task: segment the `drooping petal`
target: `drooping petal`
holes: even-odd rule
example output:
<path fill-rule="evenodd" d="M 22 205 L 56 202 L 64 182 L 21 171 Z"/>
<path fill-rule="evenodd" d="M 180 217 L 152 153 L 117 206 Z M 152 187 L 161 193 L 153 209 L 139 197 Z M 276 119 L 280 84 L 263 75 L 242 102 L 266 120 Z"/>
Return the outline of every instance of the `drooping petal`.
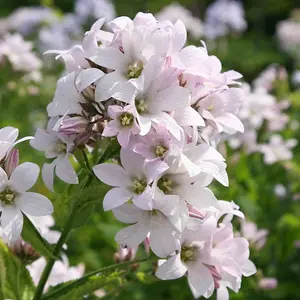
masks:
<path fill-rule="evenodd" d="M 207 267 L 200 263 L 198 263 L 193 265 L 191 264 L 189 265 L 188 270 L 188 282 L 194 297 L 196 299 L 203 295 L 209 291 L 211 291 L 211 294 L 214 289 L 214 283 L 213 278 L 210 272 Z"/>
<path fill-rule="evenodd" d="M 103 201 L 103 205 L 104 211 L 107 211 L 118 207 L 124 204 L 132 198 L 134 194 L 130 191 L 126 189 L 120 188 L 116 187 L 118 188 L 114 188 L 107 192 L 105 196 Z"/>
<path fill-rule="evenodd" d="M 39 166 L 33 163 L 27 162 L 20 164 L 14 171 L 13 171 L 9 180 L 9 184 L 13 189 L 14 190 L 20 193 L 24 192 L 28 190 L 34 185 L 37 180 L 40 171 Z"/>
<path fill-rule="evenodd" d="M 51 191 L 54 191 L 54 186 L 53 188 L 54 180 L 54 170 L 56 165 L 56 161 L 53 161 L 53 162 L 49 164 L 45 163 L 42 168 L 42 177 L 43 181 L 48 189 Z"/>
<path fill-rule="evenodd" d="M 143 212 L 143 210 L 142 210 L 135 206 L 136 205 L 126 203 L 126 204 L 123 205 L 114 209 L 113 208 L 113 213 L 116 218 L 120 221 L 124 223 L 132 224 L 137 222 L 141 219 Z"/>
<path fill-rule="evenodd" d="M 155 274 L 159 279 L 164 280 L 171 280 L 179 278 L 183 276 L 184 276 L 187 271 L 187 270 L 186 266 L 182 263 L 180 258 L 180 254 L 177 254 L 168 259 L 166 262 L 159 266 L 159 267 Z"/>
<path fill-rule="evenodd" d="M 173 253 L 176 249 L 177 243 L 176 244 L 176 239 L 173 235 L 174 228 L 168 220 L 168 219 L 163 216 L 162 215 L 163 219 L 161 220 L 160 218 L 159 222 L 154 221 L 153 219 L 151 223 L 150 242 L 150 246 L 153 252 L 158 256 L 164 258 Z"/>
<path fill-rule="evenodd" d="M 93 167 L 93 170 L 98 179 L 105 183 L 105 184 L 116 187 L 126 187 L 130 186 L 131 182 L 131 180 L 128 174 L 125 169 L 120 166 L 116 164 L 110 163 L 102 163 L 104 164 L 100 164 Z"/>
<path fill-rule="evenodd" d="M 56 170 L 56 175 L 63 181 L 70 184 L 78 184 L 78 178 L 76 173 L 70 161 L 69 162 L 69 157 L 67 154 L 66 156 L 57 160 L 56 167 L 55 172 Z"/>
<path fill-rule="evenodd" d="M 248 260 L 241 266 L 243 275 L 247 277 L 251 276 L 257 272 L 257 270 L 253 262 L 249 260 Z"/>
<path fill-rule="evenodd" d="M 222 285 L 217 289 L 217 300 L 229 300 L 229 293 L 226 287 Z"/>
<path fill-rule="evenodd" d="M 133 225 L 127 227 L 121 230 L 116 234 L 115 239 L 116 242 L 123 246 L 134 247 L 136 247 L 145 240 L 149 231 L 148 225 L 147 222 L 143 221 L 139 221 L 139 222 Z"/>
<path fill-rule="evenodd" d="M 28 192 L 23 193 L 17 196 L 16 201 L 20 201 L 20 209 L 26 213 L 33 216 L 44 216 L 49 215 L 53 213 L 53 206 L 50 200 L 46 197 L 40 194 L 36 193 Z"/>

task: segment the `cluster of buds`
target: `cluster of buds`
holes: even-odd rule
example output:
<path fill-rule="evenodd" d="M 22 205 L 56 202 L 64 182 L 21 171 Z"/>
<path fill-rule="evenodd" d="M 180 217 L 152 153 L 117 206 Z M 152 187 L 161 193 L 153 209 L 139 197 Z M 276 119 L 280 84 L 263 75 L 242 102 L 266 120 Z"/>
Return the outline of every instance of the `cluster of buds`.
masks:
<path fill-rule="evenodd" d="M 131 225 L 118 232 L 115 239 L 122 247 L 135 248 L 147 238 L 151 249 L 157 256 L 166 260 L 157 270 L 157 276 L 164 280 L 177 278 L 187 274 L 190 286 L 194 296 L 211 296 L 215 289 L 228 287 L 237 292 L 240 287 L 242 275 L 250 276 L 257 270 L 249 258 L 249 245 L 246 239 L 234 237 L 231 220 L 234 215 L 244 218 L 235 203 L 217 200 L 208 186 L 214 179 L 228 187 L 225 158 L 214 148 L 223 133 L 230 135 L 244 130 L 243 125 L 236 115 L 243 101 L 244 92 L 236 80 L 243 76 L 235 71 L 221 72 L 222 67 L 218 57 L 208 55 L 206 47 L 185 46 L 187 33 L 184 24 L 179 20 L 174 24 L 169 21 L 158 22 L 152 14 L 138 13 L 133 20 L 123 17 L 116 18 L 108 24 L 110 31 L 102 31 L 103 19 L 98 20 L 85 35 L 82 45 L 77 45 L 66 51 L 59 51 L 58 57 L 65 61 L 67 72 L 58 82 L 53 101 L 46 107 L 50 118 L 47 130 L 38 130 L 31 144 L 53 161 L 43 166 L 43 178 L 48 187 L 53 189 L 54 171 L 59 178 L 68 183 L 78 183 L 78 177 L 70 161 L 76 149 L 84 150 L 88 148 L 89 152 L 101 151 L 102 141 L 115 138 L 120 145 L 120 163 L 103 163 L 93 166 L 93 172 L 104 183 L 113 187 L 105 196 L 103 202 L 104 211 L 112 210 L 117 219 Z"/>

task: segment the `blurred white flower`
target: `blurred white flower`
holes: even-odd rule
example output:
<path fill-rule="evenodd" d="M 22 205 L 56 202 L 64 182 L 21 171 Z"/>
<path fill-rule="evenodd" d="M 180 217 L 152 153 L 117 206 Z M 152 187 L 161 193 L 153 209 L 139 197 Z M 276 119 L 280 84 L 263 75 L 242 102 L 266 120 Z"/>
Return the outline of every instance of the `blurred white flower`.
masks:
<path fill-rule="evenodd" d="M 293 72 L 292 77 L 292 81 L 293 83 L 296 87 L 300 87 L 300 70 L 297 70 Z"/>
<path fill-rule="evenodd" d="M 264 155 L 264 162 L 267 164 L 272 164 L 278 161 L 283 161 L 292 159 L 293 155 L 291 149 L 295 147 L 298 143 L 296 139 L 289 139 L 285 141 L 281 135 L 275 134 L 273 135 L 272 135 L 268 144 L 264 144 L 260 145 L 260 150 Z"/>
<path fill-rule="evenodd" d="M 13 30 L 18 32 L 25 36 L 30 34 L 36 31 L 39 28 L 37 27 L 45 24 L 49 24 L 58 20 L 53 10 L 49 8 L 38 6 L 34 6 L 32 7 L 21 7 L 16 10 L 9 16 L 7 20 L 9 25 L 8 25 L 10 30 Z"/>
<path fill-rule="evenodd" d="M 224 36 L 232 32 L 242 32 L 247 29 L 247 24 L 244 15 L 244 9 L 241 2 L 233 0 L 217 0 L 207 8 L 205 19 L 204 28 L 204 33 L 207 38 L 211 39 L 215 39 L 219 37 Z"/>
<path fill-rule="evenodd" d="M 241 222 L 241 235 L 247 239 L 257 250 L 260 250 L 265 245 L 268 234 L 268 230 L 264 229 L 258 229 L 256 224 L 252 222 L 243 220 Z"/>
<path fill-rule="evenodd" d="M 193 16 L 192 12 L 187 9 L 179 4 L 180 3 L 173 3 L 168 6 L 165 7 L 158 13 L 155 16 L 158 21 L 164 21 L 168 20 L 175 24 L 177 20 L 181 20 L 184 24 L 185 25 L 187 30 L 191 35 L 192 39 L 198 39 L 202 36 L 203 32 L 203 27 L 202 23 L 200 19 Z"/>
<path fill-rule="evenodd" d="M 46 292 L 50 286 L 54 286 L 60 283 L 66 282 L 75 279 L 77 279 L 83 276 L 86 267 L 82 264 L 75 266 L 70 266 L 67 257 L 63 256 L 61 261 L 56 261 L 50 274 L 49 278 L 45 287 Z M 35 285 L 37 285 L 39 281 L 47 262 L 45 258 L 41 257 L 30 265 L 27 268 L 32 278 Z"/>
<path fill-rule="evenodd" d="M 278 282 L 276 278 L 269 278 L 265 277 L 267 278 L 262 278 L 259 282 L 258 284 L 260 289 L 267 290 L 271 290 L 276 288 L 278 284 Z"/>
<path fill-rule="evenodd" d="M 274 191 L 275 195 L 281 198 L 285 197 L 286 193 L 287 195 L 287 190 L 285 186 L 282 184 L 276 184 L 274 188 Z"/>
<path fill-rule="evenodd" d="M 300 58 L 299 52 L 300 40 L 300 22 L 298 22 L 291 20 L 285 20 L 280 22 L 277 26 L 277 36 L 279 40 L 281 46 L 283 50 L 295 55 L 296 57 Z"/>
<path fill-rule="evenodd" d="M 105 18 L 105 21 L 108 22 L 115 18 L 116 14 L 114 6 L 112 2 L 108 0 L 77 0 L 75 4 L 75 12 L 79 19 L 82 23 L 86 23 L 89 19 L 93 21 L 94 21 L 101 18 Z"/>
<path fill-rule="evenodd" d="M 42 62 L 36 55 L 33 51 L 33 44 L 30 42 L 24 40 L 22 36 L 18 32 L 13 34 L 6 34 L 2 40 L 0 40 L 0 58 L 6 56 L 11 64 L 15 71 L 22 71 L 28 73 L 35 72 L 39 71 L 42 66 Z"/>

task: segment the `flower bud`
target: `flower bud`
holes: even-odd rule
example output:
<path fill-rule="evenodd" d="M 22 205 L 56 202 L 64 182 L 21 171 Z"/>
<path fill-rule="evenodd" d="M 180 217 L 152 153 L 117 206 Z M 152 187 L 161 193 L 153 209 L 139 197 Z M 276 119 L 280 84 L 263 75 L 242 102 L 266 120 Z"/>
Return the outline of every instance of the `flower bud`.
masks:
<path fill-rule="evenodd" d="M 136 250 L 135 248 L 127 247 L 126 248 L 120 247 L 118 252 L 116 252 L 114 256 L 114 261 L 115 259 L 116 263 L 119 263 L 127 261 L 131 261 L 135 259 L 136 255 Z"/>
<path fill-rule="evenodd" d="M 4 164 L 4 168 L 8 176 L 9 177 L 12 173 L 14 169 L 18 166 L 19 162 L 19 150 L 17 149 L 13 149 L 8 155 L 6 159 L 5 160 Z"/>
<path fill-rule="evenodd" d="M 277 279 L 275 278 L 262 278 L 259 282 L 259 287 L 264 290 L 271 290 L 276 288 L 278 284 Z"/>
<path fill-rule="evenodd" d="M 60 132 L 67 135 L 78 134 L 83 133 L 85 130 L 88 124 L 88 122 L 85 118 L 81 117 L 77 116 L 79 117 L 73 117 L 71 118 L 67 117 L 62 119 L 60 126 Z"/>
<path fill-rule="evenodd" d="M 25 264 L 29 264 L 31 263 L 40 257 L 39 253 L 37 253 L 33 247 L 29 244 L 20 238 L 14 243 L 14 244 L 10 246 L 11 251 Z"/>

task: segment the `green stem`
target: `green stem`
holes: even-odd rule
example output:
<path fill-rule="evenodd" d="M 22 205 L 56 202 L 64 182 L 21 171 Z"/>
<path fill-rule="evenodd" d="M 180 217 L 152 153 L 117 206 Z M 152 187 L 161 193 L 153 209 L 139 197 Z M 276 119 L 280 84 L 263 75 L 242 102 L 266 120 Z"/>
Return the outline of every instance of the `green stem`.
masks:
<path fill-rule="evenodd" d="M 48 279 L 53 267 L 56 260 L 55 258 L 60 254 L 61 250 L 67 239 L 69 234 L 72 229 L 73 220 L 77 212 L 77 207 L 75 207 L 69 217 L 65 225 L 62 233 L 58 241 L 53 250 L 53 258 L 49 259 L 40 279 L 33 300 L 40 300 L 43 294 L 44 289 Z M 82 151 L 85 162 L 87 166 L 91 172 L 88 177 L 87 181 L 84 185 L 84 189 L 85 188 L 90 185 L 93 180 L 94 176 L 91 168 L 89 164 L 88 158 L 85 152 Z M 110 153 L 109 152 L 111 150 L 109 146 L 104 153 L 100 158 L 99 163 L 103 162 L 109 158 L 113 154 L 117 151 L 115 150 Z"/>
<path fill-rule="evenodd" d="M 65 243 L 72 228 L 72 224 L 74 217 L 76 213 L 76 209 L 74 209 L 70 215 L 66 223 L 63 231 L 58 241 L 53 250 L 53 254 L 54 258 L 50 258 L 48 261 L 46 266 L 39 281 L 33 300 L 40 300 L 44 290 L 45 286 L 53 267 L 56 260 L 55 257 L 57 257 L 60 253 L 62 248 Z"/>
<path fill-rule="evenodd" d="M 85 151 L 86 150 L 82 150 L 83 157 L 87 168 L 91 173 L 92 171 L 92 169 L 90 165 L 88 157 Z"/>
<path fill-rule="evenodd" d="M 151 259 L 152 258 L 149 257 L 145 258 L 133 261 L 129 261 L 121 263 L 108 266 L 89 273 L 85 275 L 79 279 L 71 283 L 66 285 L 59 289 L 49 294 L 42 298 L 42 300 L 53 299 L 58 295 L 62 293 L 66 290 L 70 290 L 73 286 L 77 286 L 81 283 L 83 283 L 92 276 L 99 275 L 99 273 L 103 273 L 112 270 L 123 269 L 121 268 L 127 267 L 134 264 L 144 262 L 151 260 Z"/>

